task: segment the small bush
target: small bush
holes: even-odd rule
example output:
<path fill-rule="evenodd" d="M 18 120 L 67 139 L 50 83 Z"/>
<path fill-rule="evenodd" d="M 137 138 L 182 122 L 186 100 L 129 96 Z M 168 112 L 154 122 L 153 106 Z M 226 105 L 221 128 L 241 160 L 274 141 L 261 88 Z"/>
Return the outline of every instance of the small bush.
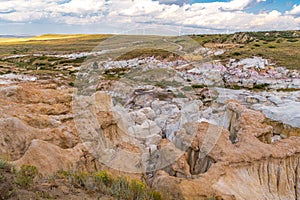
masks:
<path fill-rule="evenodd" d="M 143 182 L 136 180 L 131 180 L 130 186 L 129 190 L 130 188 L 131 194 L 130 199 L 145 199 L 143 198 L 146 194 L 145 193 L 146 186 Z"/>
<path fill-rule="evenodd" d="M 265 55 L 263 53 L 259 53 L 257 54 L 259 57 L 263 57 Z"/>
<path fill-rule="evenodd" d="M 4 160 L 0 159 L 0 169 L 6 171 L 7 171 L 11 169 L 11 165 Z"/>
<path fill-rule="evenodd" d="M 100 171 L 98 172 L 93 176 L 96 183 L 97 184 L 104 185 L 106 187 L 111 187 L 112 184 L 114 180 L 113 179 L 112 175 L 111 175 L 106 171 Z"/>
<path fill-rule="evenodd" d="M 69 86 L 74 87 L 75 86 L 74 82 L 69 82 Z"/>
<path fill-rule="evenodd" d="M 192 85 L 192 88 L 206 88 L 207 86 L 203 84 L 198 84 L 200 85 Z"/>
<path fill-rule="evenodd" d="M 117 197 L 119 199 L 128 199 L 128 198 L 130 194 L 129 186 L 129 182 L 127 178 L 125 177 L 119 177 L 114 180 L 110 190 L 111 195 Z"/>
<path fill-rule="evenodd" d="M 81 173 L 77 172 L 71 172 L 61 171 L 56 174 L 56 176 L 69 180 L 69 183 L 74 187 L 87 189 L 94 190 L 102 194 L 114 197 L 117 199 L 128 200 L 161 200 L 162 198 L 160 193 L 150 188 L 143 182 L 138 180 L 132 179 L 132 180 L 124 176 L 114 177 L 106 171 L 99 171 L 93 174 L 82 172 Z"/>
<path fill-rule="evenodd" d="M 234 52 L 233 55 L 236 56 L 240 56 L 242 54 L 239 52 Z"/>
<path fill-rule="evenodd" d="M 65 178 L 64 179 L 69 177 L 71 174 L 71 172 L 67 171 L 58 171 L 56 175 L 61 178 Z"/>
<path fill-rule="evenodd" d="M 295 39 L 289 39 L 286 41 L 291 42 L 297 42 L 299 40 Z"/>
<path fill-rule="evenodd" d="M 116 197 L 119 199 L 125 199 L 132 200 L 130 199 L 139 200 L 161 200 L 162 198 L 160 193 L 155 191 L 151 189 L 143 182 L 135 179 L 131 180 L 125 177 L 117 177 L 113 182 L 111 188 L 111 195 Z"/>
<path fill-rule="evenodd" d="M 88 177 L 88 174 L 84 172 L 80 172 L 82 173 L 70 173 L 69 178 L 71 183 L 73 187 L 79 188 L 81 187 L 85 188 L 86 186 L 87 181 Z"/>
<path fill-rule="evenodd" d="M 25 188 L 30 187 L 34 180 L 38 174 L 38 170 L 35 166 L 27 165 L 22 165 L 20 170 L 17 174 L 17 176 L 15 180 L 15 183 L 19 186 L 23 188 Z"/>
<path fill-rule="evenodd" d="M 263 90 L 268 89 L 266 88 L 270 85 L 266 83 L 262 84 L 255 84 L 253 85 L 253 89 Z"/>

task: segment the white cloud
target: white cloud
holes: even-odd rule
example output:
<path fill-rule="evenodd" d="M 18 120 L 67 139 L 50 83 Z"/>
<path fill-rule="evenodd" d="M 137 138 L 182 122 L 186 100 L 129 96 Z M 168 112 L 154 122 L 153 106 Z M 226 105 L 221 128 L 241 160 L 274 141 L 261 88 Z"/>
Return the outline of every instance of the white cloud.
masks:
<path fill-rule="evenodd" d="M 223 3 L 222 9 L 230 11 L 235 10 L 242 10 L 252 5 L 257 3 L 267 1 L 265 0 L 233 0 L 227 3 Z"/>
<path fill-rule="evenodd" d="M 84 0 L 86 1 L 78 0 L 71 0 L 70 2 L 66 3 L 51 7 L 48 9 L 47 10 L 55 12 L 68 13 L 82 14 L 85 13 L 93 13 L 97 12 L 103 8 L 105 3 L 105 0 Z"/>
<path fill-rule="evenodd" d="M 299 29 L 300 21 L 300 5 L 295 5 L 292 10 L 285 13 L 281 13 L 277 11 L 272 11 L 256 14 L 246 12 L 245 10 L 251 6 L 266 0 L 232 0 L 229 2 L 221 2 L 186 4 L 171 4 L 176 0 L 161 0 L 157 1 L 149 0 L 84 0 L 72 0 L 67 2 L 62 0 L 33 0 L 29 1 L 23 0 L 11 0 L 4 2 L 0 1 L 0 20 L 4 20 L 8 22 L 15 22 L 32 23 L 39 21 L 46 23 L 53 23 L 73 25 L 103 25 L 103 27 L 115 27 L 116 29 L 147 28 L 148 24 L 161 26 L 174 27 L 189 27 L 200 30 L 215 30 L 224 31 L 228 30 L 232 31 L 253 30 L 282 29 Z M 187 2 L 186 0 L 180 2 Z"/>
<path fill-rule="evenodd" d="M 156 0 L 163 4 L 174 4 L 181 5 L 186 4 L 191 2 L 191 0 Z"/>
<path fill-rule="evenodd" d="M 286 12 L 286 14 L 294 16 L 300 17 L 300 4 L 298 5 L 294 5 L 292 9 L 292 10 Z"/>

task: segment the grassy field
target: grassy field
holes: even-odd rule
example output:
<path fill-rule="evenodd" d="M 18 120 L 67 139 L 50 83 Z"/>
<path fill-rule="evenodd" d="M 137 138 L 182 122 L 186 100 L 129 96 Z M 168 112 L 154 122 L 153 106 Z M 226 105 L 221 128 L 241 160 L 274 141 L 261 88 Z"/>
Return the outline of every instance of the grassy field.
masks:
<path fill-rule="evenodd" d="M 204 46 L 227 49 L 226 53 L 212 58 L 219 59 L 225 61 L 231 58 L 240 59 L 249 57 L 258 56 L 270 59 L 278 65 L 286 67 L 290 69 L 300 69 L 300 31 L 272 31 L 268 32 L 257 32 L 237 33 L 229 35 L 192 35 L 191 37 L 195 40 L 200 44 Z"/>
<path fill-rule="evenodd" d="M 112 36 L 110 35 L 88 35 L 79 34 L 75 35 L 45 35 L 29 38 L 0 38 L 0 56 L 9 55 L 19 54 L 42 53 L 56 52 L 57 53 L 72 53 L 77 52 L 90 51 L 94 49 L 100 42 Z"/>

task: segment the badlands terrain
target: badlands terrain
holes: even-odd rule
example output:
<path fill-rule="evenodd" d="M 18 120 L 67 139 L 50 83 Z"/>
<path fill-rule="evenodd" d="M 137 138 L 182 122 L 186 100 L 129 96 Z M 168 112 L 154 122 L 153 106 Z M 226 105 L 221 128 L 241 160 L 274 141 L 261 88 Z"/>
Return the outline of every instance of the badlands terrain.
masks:
<path fill-rule="evenodd" d="M 300 31 L 295 31 L 238 33 L 227 35 L 150 36 L 130 35 L 46 35 L 29 38 L 0 38 L 0 199 L 189 199 L 222 199 L 226 200 L 241 199 L 276 199 L 281 200 L 300 199 L 300 51 Z"/>

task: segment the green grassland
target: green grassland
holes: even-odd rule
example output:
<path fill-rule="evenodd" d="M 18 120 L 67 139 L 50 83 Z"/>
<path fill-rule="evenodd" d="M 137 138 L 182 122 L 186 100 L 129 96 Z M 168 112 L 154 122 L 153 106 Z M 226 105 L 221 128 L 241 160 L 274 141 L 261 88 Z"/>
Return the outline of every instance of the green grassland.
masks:
<path fill-rule="evenodd" d="M 230 58 L 230 57 L 239 59 L 242 58 L 255 56 L 259 56 L 270 59 L 274 62 L 279 66 L 283 66 L 292 69 L 300 69 L 300 31 L 293 31 L 289 32 L 272 32 L 250 33 L 247 34 L 250 36 L 250 40 L 241 45 L 234 48 L 227 52 L 223 55 L 218 58 L 222 59 Z"/>
<path fill-rule="evenodd" d="M 90 51 L 94 49 L 100 42 L 112 36 L 110 35 L 88 35 L 79 34 L 75 35 L 44 35 L 31 38 L 4 38 L 0 39 L 0 56 L 7 55 L 19 54 L 38 53 L 46 53 L 50 52 L 63 53 L 72 53 L 77 52 Z"/>

